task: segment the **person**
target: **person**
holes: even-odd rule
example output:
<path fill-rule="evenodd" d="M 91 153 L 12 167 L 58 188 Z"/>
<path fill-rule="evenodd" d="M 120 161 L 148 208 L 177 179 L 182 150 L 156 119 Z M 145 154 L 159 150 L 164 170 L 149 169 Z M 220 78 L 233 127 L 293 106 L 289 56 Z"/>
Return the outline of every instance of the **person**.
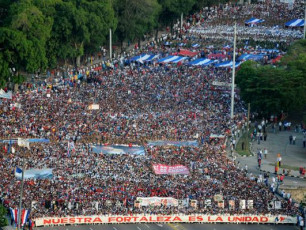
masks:
<path fill-rule="evenodd" d="M 283 173 L 280 177 L 280 182 L 282 183 L 284 181 L 285 175 Z"/>
<path fill-rule="evenodd" d="M 260 133 L 258 131 L 257 136 L 257 143 L 260 144 Z"/>
<path fill-rule="evenodd" d="M 281 164 L 282 158 L 280 154 L 278 154 L 277 158 L 278 166 L 281 167 Z"/>
<path fill-rule="evenodd" d="M 236 146 L 236 140 L 234 138 L 232 142 L 233 143 L 233 147 L 235 150 Z"/>
<path fill-rule="evenodd" d="M 291 134 L 289 137 L 289 143 L 292 144 L 293 138 L 293 136 Z"/>
<path fill-rule="evenodd" d="M 261 166 L 261 158 L 258 158 L 258 167 L 260 170 Z"/>
<path fill-rule="evenodd" d="M 295 145 L 296 140 L 296 136 L 294 136 L 296 135 L 292 136 L 292 144 Z"/>
<path fill-rule="evenodd" d="M 279 168 L 278 163 L 276 163 L 275 166 L 275 174 L 277 175 Z"/>
<path fill-rule="evenodd" d="M 280 120 L 279 125 L 279 131 L 281 131 L 282 127 L 282 122 Z"/>
<path fill-rule="evenodd" d="M 264 148 L 264 156 L 266 160 L 267 158 L 268 152 L 267 148 Z"/>
<path fill-rule="evenodd" d="M 267 132 L 265 132 L 264 135 L 264 141 L 268 140 L 267 139 Z"/>
<path fill-rule="evenodd" d="M 304 219 L 302 217 L 300 220 L 299 227 L 300 225 L 300 230 L 303 230 L 304 226 Z"/>
<path fill-rule="evenodd" d="M 245 165 L 245 171 L 247 174 L 248 171 L 248 167 L 246 163 Z"/>

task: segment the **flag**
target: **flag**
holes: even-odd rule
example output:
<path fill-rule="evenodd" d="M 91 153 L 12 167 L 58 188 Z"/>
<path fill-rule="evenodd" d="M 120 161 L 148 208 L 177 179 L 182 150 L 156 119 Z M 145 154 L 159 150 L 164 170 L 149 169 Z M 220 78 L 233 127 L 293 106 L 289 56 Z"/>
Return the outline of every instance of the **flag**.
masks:
<path fill-rule="evenodd" d="M 26 223 L 30 213 L 30 210 L 22 209 L 21 216 L 21 226 L 25 225 L 25 223 Z M 17 226 L 18 222 L 19 209 L 16 209 L 10 208 L 11 217 L 14 221 L 16 224 Z"/>
<path fill-rule="evenodd" d="M 22 177 L 22 169 L 21 169 L 18 167 L 16 167 L 15 172 L 15 176 L 17 179 L 21 179 Z"/>
<path fill-rule="evenodd" d="M 29 143 L 30 142 L 26 139 L 18 138 L 18 143 L 17 141 L 18 145 L 18 146 L 25 147 L 27 147 L 29 149 L 30 148 Z"/>
<path fill-rule="evenodd" d="M 10 138 L 8 146 L 8 151 L 6 152 L 10 153 L 11 151 L 12 140 Z M 15 151 L 13 148 L 12 146 L 12 153 L 13 153 L 14 155 Z M 14 150 L 14 153 L 13 151 Z"/>
<path fill-rule="evenodd" d="M 22 211 L 21 218 L 21 224 L 23 227 L 26 223 L 30 213 L 30 210 L 23 209 Z"/>
<path fill-rule="evenodd" d="M 21 169 L 17 167 L 16 168 L 16 173 L 22 173 L 22 169 Z"/>
<path fill-rule="evenodd" d="M 8 91 L 7 93 L 2 89 L 0 89 L 0 98 L 12 99 L 12 91 Z"/>
<path fill-rule="evenodd" d="M 70 141 L 72 142 L 68 141 L 68 149 L 67 156 L 70 157 L 70 152 L 71 150 L 74 154 L 75 150 L 75 146 L 74 141 Z"/>
<path fill-rule="evenodd" d="M 14 209 L 10 208 L 11 217 L 16 224 L 17 224 L 18 214 L 18 209 Z"/>

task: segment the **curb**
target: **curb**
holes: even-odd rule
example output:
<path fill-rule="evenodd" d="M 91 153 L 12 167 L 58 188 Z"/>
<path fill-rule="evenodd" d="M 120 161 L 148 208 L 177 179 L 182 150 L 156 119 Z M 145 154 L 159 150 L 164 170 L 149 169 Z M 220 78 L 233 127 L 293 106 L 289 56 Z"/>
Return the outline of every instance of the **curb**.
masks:
<path fill-rule="evenodd" d="M 298 176 L 291 175 L 287 175 L 287 177 L 297 178 L 306 180 L 306 177 Z M 269 173 L 273 174 L 275 173 L 268 171 L 259 169 L 261 170 L 258 170 L 265 173 Z"/>
<path fill-rule="evenodd" d="M 245 155 L 241 156 L 241 155 L 239 156 L 244 158 L 251 157 L 255 156 L 256 155 L 252 154 L 247 156 Z M 238 152 L 237 154 L 239 155 Z"/>

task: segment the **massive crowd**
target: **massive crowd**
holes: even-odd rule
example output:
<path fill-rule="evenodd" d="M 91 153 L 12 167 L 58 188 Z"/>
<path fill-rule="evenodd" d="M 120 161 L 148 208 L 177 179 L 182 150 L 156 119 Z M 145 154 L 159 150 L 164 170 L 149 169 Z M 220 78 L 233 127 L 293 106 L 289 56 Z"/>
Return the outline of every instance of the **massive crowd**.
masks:
<path fill-rule="evenodd" d="M 298 211 L 291 201 L 286 201 L 277 197 L 262 180 L 249 175 L 246 170 L 227 158 L 224 148 L 224 139 L 210 139 L 211 134 L 230 136 L 246 124 L 246 111 L 237 93 L 235 100 L 235 118 L 230 120 L 230 96 L 228 88 L 213 86 L 212 81 L 230 82 L 231 70 L 212 66 L 198 67 L 176 64 L 154 64 L 146 65 L 131 63 L 124 65 L 124 59 L 120 59 L 114 64 L 103 70 L 90 72 L 81 79 L 66 79 L 58 76 L 56 82 L 49 80 L 38 86 L 28 84 L 20 91 L 14 94 L 12 100 L 2 99 L 0 107 L 0 135 L 2 139 L 20 138 L 46 138 L 50 140 L 49 144 L 33 143 L 30 151 L 13 144 L 14 154 L 7 143 L 1 145 L 2 151 L 0 155 L 0 198 L 6 206 L 17 208 L 18 204 L 20 181 L 16 180 L 14 173 L 16 167 L 22 167 L 21 158 L 25 159 L 25 169 L 34 168 L 53 168 L 53 179 L 27 179 L 25 184 L 23 202 L 24 207 L 31 209 L 31 217 L 104 214 L 157 213 L 185 213 L 274 214 L 296 215 Z M 198 207 L 187 206 L 135 207 L 136 197 L 153 197 L 151 196 L 170 197 L 181 200 L 198 200 Z M 94 144 L 107 145 L 118 144 L 145 146 L 145 155 L 118 155 L 95 153 L 91 149 Z M 152 164 L 183 165 L 189 169 L 190 175 L 155 175 Z M 147 146 L 149 140 L 197 140 L 199 147 L 185 146 Z M 174 50 L 166 47 L 158 47 L 154 44 L 145 48 L 153 52 L 165 55 Z M 240 200 L 253 200 L 254 208 L 242 209 L 239 205 Z M 281 200 L 282 209 L 268 209 L 268 203 L 273 200 Z M 225 207 L 220 207 L 214 200 L 214 195 L 223 195 Z M 99 104 L 100 110 L 88 110 L 90 104 Z M 68 142 L 74 142 L 75 149 L 68 154 Z M 235 207 L 230 209 L 228 200 L 234 200 Z M 213 202 L 209 206 L 205 201 L 209 199 Z M 208 55 L 210 51 L 206 50 L 203 54 Z"/>

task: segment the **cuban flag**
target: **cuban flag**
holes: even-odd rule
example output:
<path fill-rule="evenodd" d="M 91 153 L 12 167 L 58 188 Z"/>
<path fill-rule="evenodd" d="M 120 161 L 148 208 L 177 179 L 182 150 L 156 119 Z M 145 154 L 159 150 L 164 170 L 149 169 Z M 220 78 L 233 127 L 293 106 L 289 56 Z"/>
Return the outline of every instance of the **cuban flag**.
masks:
<path fill-rule="evenodd" d="M 26 223 L 28 219 L 30 212 L 30 210 L 24 209 L 22 209 L 21 216 L 21 226 L 24 226 Z M 18 221 L 19 209 L 16 209 L 10 208 L 11 217 L 14 221 L 17 227 Z"/>
<path fill-rule="evenodd" d="M 70 141 L 72 142 L 68 141 L 68 149 L 67 156 L 70 157 L 71 152 L 74 153 L 75 151 L 75 146 L 74 141 Z"/>
<path fill-rule="evenodd" d="M 21 179 L 22 177 L 22 169 L 18 167 L 16 167 L 15 172 L 15 176 L 17 179 Z"/>

